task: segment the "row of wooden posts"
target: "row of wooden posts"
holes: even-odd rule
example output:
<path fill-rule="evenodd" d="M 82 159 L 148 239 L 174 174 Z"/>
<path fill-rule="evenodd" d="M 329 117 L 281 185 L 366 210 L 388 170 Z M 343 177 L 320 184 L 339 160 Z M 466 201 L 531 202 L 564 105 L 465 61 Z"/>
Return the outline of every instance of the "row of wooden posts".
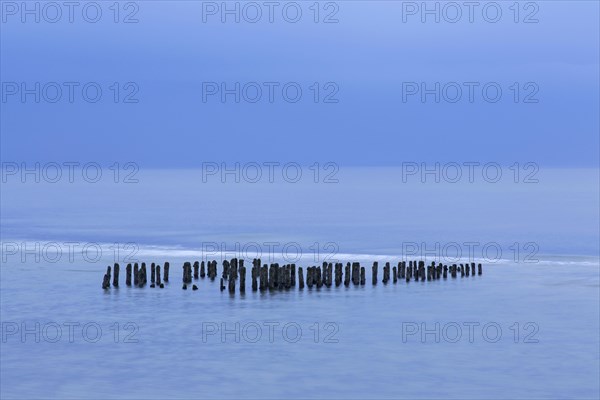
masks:
<path fill-rule="evenodd" d="M 470 276 L 482 275 L 482 265 L 473 263 L 445 265 L 433 263 L 427 267 L 423 261 L 398 262 L 397 266 L 391 267 L 389 262 L 384 263 L 382 283 L 386 284 L 392 280 L 394 284 L 399 280 L 412 281 L 427 281 L 451 278 Z M 351 283 L 356 286 L 366 284 L 366 270 L 357 262 L 348 262 L 344 268 L 343 263 L 323 263 L 322 267 L 311 266 L 306 268 L 306 280 L 302 267 L 298 267 L 297 275 L 299 289 L 308 288 L 325 286 L 330 288 L 334 283 L 337 288 L 343 283 L 347 288 Z M 252 291 L 278 290 L 289 289 L 296 286 L 296 264 L 280 265 L 276 263 L 261 265 L 261 259 L 254 259 L 251 273 Z M 242 259 L 223 260 L 222 276 L 220 280 L 220 291 L 226 290 L 225 282 L 230 293 L 236 292 L 236 281 L 239 281 L 239 292 L 245 292 L 246 268 Z M 217 276 L 217 262 L 213 260 L 206 263 L 196 261 L 193 265 L 189 262 L 183 263 L 183 289 L 187 291 L 188 285 L 192 284 L 192 290 L 199 289 L 192 281 L 207 277 L 211 280 L 215 280 Z M 144 287 L 147 283 L 146 263 L 141 263 L 141 267 L 136 263 L 126 265 L 126 286 L 132 286 L 132 277 L 134 287 Z M 152 262 L 150 266 L 150 287 L 164 288 L 164 282 L 169 282 L 169 262 L 165 262 L 161 282 L 161 267 Z M 111 285 L 111 267 L 109 266 L 103 280 L 102 289 L 109 289 Z M 115 263 L 112 278 L 113 287 L 119 287 L 119 264 Z M 374 262 L 372 268 L 372 284 L 376 285 L 378 281 L 378 262 Z"/>

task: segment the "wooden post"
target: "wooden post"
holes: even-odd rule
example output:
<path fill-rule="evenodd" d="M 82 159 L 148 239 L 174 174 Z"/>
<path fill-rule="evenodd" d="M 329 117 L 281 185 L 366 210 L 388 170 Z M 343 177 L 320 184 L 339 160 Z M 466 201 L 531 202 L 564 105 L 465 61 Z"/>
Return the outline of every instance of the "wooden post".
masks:
<path fill-rule="evenodd" d="M 260 290 L 264 290 L 268 289 L 270 285 L 269 280 L 269 273 L 267 264 L 264 264 L 261 270 L 260 283 Z"/>
<path fill-rule="evenodd" d="M 157 265 L 156 268 L 156 286 L 157 284 L 160 288 L 162 284 L 161 282 L 160 267 L 160 265 Z"/>
<path fill-rule="evenodd" d="M 345 267 L 344 285 L 347 287 L 349 286 L 350 282 L 351 274 L 350 269 L 351 271 L 351 266 L 349 262 L 348 261 Z"/>
<path fill-rule="evenodd" d="M 257 259 L 253 259 L 253 266 L 251 270 L 252 287 L 252 291 L 257 291 L 258 289 L 258 273 L 259 269 L 257 266 Z"/>
<path fill-rule="evenodd" d="M 155 263 L 151 263 L 151 268 L 150 266 L 151 272 L 151 281 L 152 287 L 155 283 Z"/>
<path fill-rule="evenodd" d="M 316 267 L 317 287 L 317 288 L 321 288 L 323 284 L 322 279 L 322 274 L 321 267 Z"/>
<path fill-rule="evenodd" d="M 397 267 L 393 267 L 393 283 L 396 284 L 397 282 Z"/>
<path fill-rule="evenodd" d="M 127 286 L 131 286 L 132 280 L 131 275 L 132 277 L 132 267 L 131 263 L 128 263 L 126 267 L 126 284 Z"/>
<path fill-rule="evenodd" d="M 304 279 L 302 267 L 298 267 L 298 280 L 299 288 L 301 291 L 304 287 Z"/>
<path fill-rule="evenodd" d="M 360 284 L 364 286 L 366 282 L 366 274 L 365 267 L 361 267 L 360 270 Z"/>
<path fill-rule="evenodd" d="M 478 275 L 482 275 L 482 265 L 480 262 L 478 265 Z"/>
<path fill-rule="evenodd" d="M 139 284 L 138 280 L 139 278 L 139 272 L 138 263 L 134 263 L 134 276 L 133 274 L 134 282 L 134 286 L 136 286 L 136 288 Z"/>
<path fill-rule="evenodd" d="M 372 284 L 375 285 L 377 284 L 377 276 L 378 262 L 374 262 L 372 268 Z"/>
<path fill-rule="evenodd" d="M 113 285 L 114 287 L 118 287 L 119 285 L 119 273 L 120 267 L 118 263 L 114 263 L 114 268 Z"/>
<path fill-rule="evenodd" d="M 138 279 L 139 287 L 143 287 L 147 283 L 147 279 L 146 264 L 143 262 L 142 261 L 141 268 L 139 271 L 140 272 L 140 276 Z"/>
<path fill-rule="evenodd" d="M 240 292 L 243 293 L 245 292 L 245 283 L 246 273 L 246 269 L 243 264 L 243 260 L 240 260 L 239 263 L 240 288 Z"/>
<path fill-rule="evenodd" d="M 170 266 L 169 262 L 165 262 L 164 267 L 164 271 L 163 280 L 164 282 L 168 282 L 169 280 L 169 270 Z"/>
<path fill-rule="evenodd" d="M 358 262 L 353 262 L 352 265 L 352 281 L 355 286 L 360 284 L 360 263 Z"/>
<path fill-rule="evenodd" d="M 385 284 L 387 284 L 389 280 L 390 274 L 390 270 L 389 272 L 390 267 L 390 263 L 388 262 L 385 263 L 383 270 L 383 277 L 382 282 Z"/>
<path fill-rule="evenodd" d="M 110 288 L 111 269 L 111 267 L 109 266 L 107 267 L 107 271 L 105 274 L 103 278 L 102 289 L 106 290 Z"/>
<path fill-rule="evenodd" d="M 419 277 L 419 273 L 417 265 L 417 261 L 415 260 L 413 260 L 413 275 L 418 282 Z"/>
<path fill-rule="evenodd" d="M 205 261 L 203 261 L 201 262 L 200 271 L 200 276 L 201 278 L 205 278 L 206 274 L 205 269 Z"/>
<path fill-rule="evenodd" d="M 291 267 L 290 276 L 291 282 L 291 286 L 294 287 L 296 286 L 296 267 L 295 263 L 292 263 L 290 269 Z"/>
<path fill-rule="evenodd" d="M 194 271 L 194 278 L 195 280 L 199 279 L 199 268 L 200 266 L 198 261 L 195 261 L 193 265 Z"/>

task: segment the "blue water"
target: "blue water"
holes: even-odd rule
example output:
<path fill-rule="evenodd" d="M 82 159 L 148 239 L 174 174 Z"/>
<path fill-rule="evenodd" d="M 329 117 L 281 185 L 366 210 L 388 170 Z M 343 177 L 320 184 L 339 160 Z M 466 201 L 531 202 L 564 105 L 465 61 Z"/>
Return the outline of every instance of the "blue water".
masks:
<path fill-rule="evenodd" d="M 465 398 L 599 398 L 600 390 L 598 215 L 597 171 L 542 170 L 540 183 L 526 188 L 515 184 L 402 184 L 394 169 L 368 170 L 340 170 L 339 184 L 202 184 L 197 171 L 140 171 L 138 184 L 25 184 L 8 182 L 2 189 L 2 260 L 0 286 L 2 333 L 0 365 L 1 398 Z M 181 290 L 181 263 L 205 258 L 200 244 L 225 242 L 227 251 L 235 250 L 234 243 L 266 242 L 298 243 L 304 251 L 297 265 L 319 265 L 325 257 L 342 262 L 359 260 L 367 271 L 367 286 L 252 293 L 248 275 L 245 295 L 219 291 L 218 281 L 197 280 L 199 291 Z M 502 259 L 484 259 L 477 252 L 472 260 L 483 263 L 483 275 L 421 283 L 370 284 L 371 261 L 383 263 L 403 260 L 400 242 L 495 242 L 503 249 Z M 165 289 L 131 288 L 124 285 L 124 257 L 146 262 L 171 263 L 171 281 Z M 6 245 L 65 245 L 69 240 L 101 247 L 102 258 L 91 261 L 92 254 L 75 251 L 71 261 L 64 252 L 60 261 L 52 262 L 52 253 L 14 251 Z M 121 263 L 121 287 L 104 291 L 100 288 L 104 270 L 116 260 Z M 512 243 L 537 243 L 538 249 L 530 260 L 509 250 Z M 123 244 L 133 242 L 135 252 L 115 255 L 110 243 Z M 326 243 L 336 243 L 334 255 L 322 250 Z M 286 262 L 281 252 L 274 252 L 274 261 Z M 321 249 L 317 257 L 310 248 L 315 241 Z M 224 253 L 210 254 L 219 262 Z M 73 326 L 73 339 L 69 338 L 69 323 Z"/>

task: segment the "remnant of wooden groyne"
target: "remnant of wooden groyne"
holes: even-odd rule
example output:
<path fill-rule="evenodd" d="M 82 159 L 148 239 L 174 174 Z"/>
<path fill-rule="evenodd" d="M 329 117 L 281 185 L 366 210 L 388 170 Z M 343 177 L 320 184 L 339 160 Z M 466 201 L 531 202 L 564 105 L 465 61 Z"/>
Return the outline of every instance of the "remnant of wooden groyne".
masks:
<path fill-rule="evenodd" d="M 253 259 L 251 273 L 252 291 L 280 291 L 295 288 L 297 279 L 299 291 L 305 287 L 317 289 L 338 287 L 343 283 L 345 287 L 362 285 L 366 284 L 366 269 L 357 262 L 338 263 L 323 262 L 321 266 L 308 266 L 304 269 L 293 264 L 280 265 L 275 263 L 261 265 L 261 259 Z M 387 284 L 391 282 L 396 285 L 398 281 L 432 282 L 442 279 L 462 277 L 482 276 L 482 264 L 471 263 L 453 264 L 449 265 L 433 262 L 429 265 L 425 265 L 425 261 L 419 260 L 400 261 L 396 266 L 392 267 L 390 262 L 384 263 L 382 283 Z M 246 293 L 246 269 L 243 259 L 233 258 L 222 262 L 223 267 L 219 287 L 221 291 L 227 289 L 231 294 L 235 293 L 238 285 L 240 293 Z M 206 277 L 213 280 L 218 276 L 217 260 L 203 262 L 184 262 L 182 268 L 182 287 L 185 291 L 193 280 Z M 146 263 L 142 261 L 141 265 L 128 263 L 126 267 L 126 286 L 143 288 L 148 282 Z M 165 262 L 161 280 L 161 266 L 154 263 L 150 263 L 150 286 L 164 288 L 169 276 L 169 262 Z M 102 288 L 107 291 L 112 286 L 118 289 L 119 283 L 120 265 L 115 262 L 113 267 L 108 266 L 102 281 Z M 378 277 L 378 262 L 374 261 L 372 267 L 372 284 L 376 286 Z M 198 290 L 198 286 L 194 284 L 191 289 Z"/>

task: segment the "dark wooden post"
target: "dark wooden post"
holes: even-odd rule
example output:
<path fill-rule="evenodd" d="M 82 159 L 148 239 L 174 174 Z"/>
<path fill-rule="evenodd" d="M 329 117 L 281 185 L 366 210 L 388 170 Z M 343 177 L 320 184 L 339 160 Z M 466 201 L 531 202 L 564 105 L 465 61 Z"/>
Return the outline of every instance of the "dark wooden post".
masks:
<path fill-rule="evenodd" d="M 372 284 L 375 285 L 377 284 L 377 278 L 378 262 L 374 262 L 372 268 Z"/>
<path fill-rule="evenodd" d="M 128 263 L 126 267 L 126 284 L 127 286 L 131 286 L 132 280 L 131 275 L 132 277 L 132 267 L 131 263 Z"/>
<path fill-rule="evenodd" d="M 134 272 L 133 276 L 134 280 L 134 286 L 136 286 L 136 288 L 139 284 L 138 280 L 139 278 L 139 270 L 138 263 L 134 263 Z"/>
<path fill-rule="evenodd" d="M 193 265 L 194 271 L 194 279 L 199 279 L 199 268 L 200 266 L 198 261 L 195 261 Z"/>
<path fill-rule="evenodd" d="M 147 282 L 147 275 L 146 264 L 143 262 L 142 261 L 141 268 L 139 271 L 140 272 L 140 276 L 138 279 L 139 287 L 144 287 Z"/>
<path fill-rule="evenodd" d="M 352 265 L 352 281 L 354 285 L 359 285 L 360 283 L 360 263 L 356 262 L 353 262 Z"/>
<path fill-rule="evenodd" d="M 478 265 L 478 275 L 482 275 L 482 265 L 480 262 Z"/>
<path fill-rule="evenodd" d="M 240 288 L 240 292 L 243 293 L 245 292 L 245 283 L 246 273 L 246 269 L 243 263 L 243 260 L 240 260 L 239 263 L 239 268 Z"/>
<path fill-rule="evenodd" d="M 360 284 L 364 286 L 366 282 L 366 274 L 365 267 L 361 267 L 360 270 Z"/>
<path fill-rule="evenodd" d="M 291 282 L 291 286 L 294 287 L 296 286 L 296 267 L 295 263 L 292 263 L 291 266 L 290 276 Z"/>
<path fill-rule="evenodd" d="M 102 289 L 104 289 L 106 290 L 110 288 L 111 268 L 109 265 L 107 268 L 107 272 L 105 273 L 103 278 Z"/>
<path fill-rule="evenodd" d="M 351 265 L 348 261 L 345 267 L 344 285 L 347 287 L 348 285 L 349 287 L 351 275 Z"/>
<path fill-rule="evenodd" d="M 298 280 L 299 288 L 301 291 L 304 287 L 304 279 L 302 267 L 298 267 Z"/>
<path fill-rule="evenodd" d="M 119 285 L 119 273 L 120 267 L 118 263 L 114 263 L 114 268 L 113 285 L 114 287 L 118 287 Z"/>
<path fill-rule="evenodd" d="M 168 282 L 169 280 L 169 270 L 170 266 L 169 262 L 165 262 L 164 267 L 164 271 L 163 280 L 164 282 Z"/>
<path fill-rule="evenodd" d="M 317 288 L 321 288 L 323 284 L 322 279 L 322 272 L 321 267 L 316 267 L 316 272 Z"/>
<path fill-rule="evenodd" d="M 155 271 L 156 269 L 156 285 L 160 287 L 164 287 L 161 282 L 160 267 L 160 265 L 157 265 Z"/>

